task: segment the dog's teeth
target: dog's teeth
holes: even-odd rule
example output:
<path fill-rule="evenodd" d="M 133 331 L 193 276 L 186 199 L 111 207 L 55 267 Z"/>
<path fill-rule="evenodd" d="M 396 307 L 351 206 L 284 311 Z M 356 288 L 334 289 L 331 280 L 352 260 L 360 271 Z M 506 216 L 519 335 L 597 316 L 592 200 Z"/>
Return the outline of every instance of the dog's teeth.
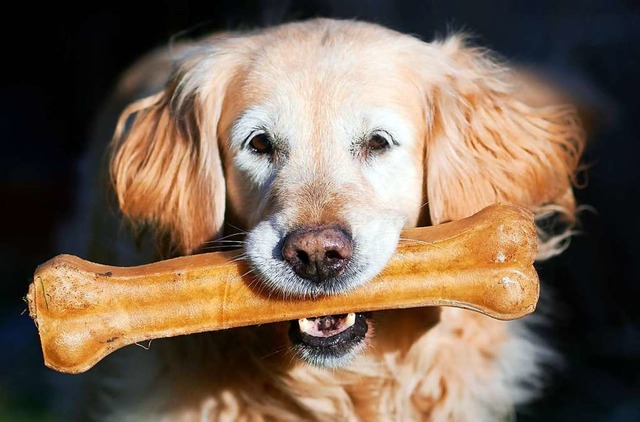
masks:
<path fill-rule="evenodd" d="M 345 323 L 345 329 L 350 327 L 354 325 L 356 317 L 355 313 L 349 313 L 346 318 Z"/>
<path fill-rule="evenodd" d="M 300 331 L 307 333 L 311 332 L 314 326 L 314 322 L 306 318 L 303 318 L 298 320 Z"/>

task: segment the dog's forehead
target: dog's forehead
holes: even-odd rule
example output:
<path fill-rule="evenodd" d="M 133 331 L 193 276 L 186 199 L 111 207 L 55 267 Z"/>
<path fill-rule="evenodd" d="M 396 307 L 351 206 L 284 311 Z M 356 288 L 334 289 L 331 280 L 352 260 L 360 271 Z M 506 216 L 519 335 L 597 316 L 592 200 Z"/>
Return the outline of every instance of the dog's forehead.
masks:
<path fill-rule="evenodd" d="M 415 88 L 413 70 L 391 40 L 382 45 L 368 38 L 353 39 L 346 46 L 337 43 L 323 44 L 320 40 L 292 38 L 269 43 L 255 52 L 251 60 L 251 65 L 247 67 L 243 83 L 245 91 L 259 98 L 268 98 L 272 101 L 281 100 L 285 102 L 300 100 L 329 107 L 333 104 L 347 105 L 366 102 L 372 105 L 402 104 L 419 94 Z"/>
<path fill-rule="evenodd" d="M 324 43 L 312 37 L 302 38 L 281 38 L 278 42 L 267 42 L 255 52 L 232 88 L 236 114 L 235 118 L 245 115 L 247 110 L 261 110 L 261 115 L 269 116 L 281 126 L 319 130 L 318 125 L 327 124 L 359 125 L 376 124 L 368 121 L 382 117 L 396 121 L 402 120 L 417 127 L 422 125 L 424 112 L 423 92 L 415 81 L 413 70 L 393 43 L 387 40 L 388 48 L 381 48 L 380 41 L 367 38 L 353 40 L 345 45 L 338 43 Z"/>

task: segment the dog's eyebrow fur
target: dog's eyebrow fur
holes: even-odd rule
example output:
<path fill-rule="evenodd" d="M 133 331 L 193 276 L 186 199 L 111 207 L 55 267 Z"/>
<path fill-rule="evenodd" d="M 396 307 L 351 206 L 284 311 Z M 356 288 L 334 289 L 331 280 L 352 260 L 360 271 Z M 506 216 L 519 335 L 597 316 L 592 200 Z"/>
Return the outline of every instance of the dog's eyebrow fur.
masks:
<path fill-rule="evenodd" d="M 366 127 L 361 136 L 366 137 L 376 133 L 383 133 L 387 135 L 392 143 L 397 146 L 401 145 L 403 141 L 412 139 L 411 127 L 408 122 L 397 112 L 390 108 L 374 108 L 366 111 L 363 115 L 366 124 L 372 127 Z"/>

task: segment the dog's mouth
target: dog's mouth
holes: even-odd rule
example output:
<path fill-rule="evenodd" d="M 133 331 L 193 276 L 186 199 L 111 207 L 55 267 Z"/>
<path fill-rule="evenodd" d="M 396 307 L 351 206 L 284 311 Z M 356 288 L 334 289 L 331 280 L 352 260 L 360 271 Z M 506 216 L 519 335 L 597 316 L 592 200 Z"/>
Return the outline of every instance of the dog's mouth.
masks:
<path fill-rule="evenodd" d="M 369 328 L 369 313 L 349 313 L 345 314 L 303 318 L 291 322 L 289 333 L 291 342 L 301 358 L 309 363 L 323 367 L 338 367 L 346 365 L 356 353 L 363 347 L 365 338 Z"/>

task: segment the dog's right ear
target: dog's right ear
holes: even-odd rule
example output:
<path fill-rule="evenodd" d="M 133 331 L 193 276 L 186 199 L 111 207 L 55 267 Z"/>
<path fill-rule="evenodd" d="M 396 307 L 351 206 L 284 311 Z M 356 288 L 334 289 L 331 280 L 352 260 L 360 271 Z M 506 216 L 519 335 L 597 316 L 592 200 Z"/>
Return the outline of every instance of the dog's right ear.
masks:
<path fill-rule="evenodd" d="M 111 180 L 122 214 L 134 224 L 148 224 L 165 239 L 169 239 L 171 250 L 181 254 L 189 254 L 205 241 L 221 234 L 225 210 L 225 184 L 219 149 L 217 128 L 227 87 L 237 60 L 232 60 L 232 54 L 217 54 L 215 43 L 210 42 L 187 53 L 162 92 L 135 102 L 125 109 L 120 118 L 112 145 L 110 168 Z"/>

